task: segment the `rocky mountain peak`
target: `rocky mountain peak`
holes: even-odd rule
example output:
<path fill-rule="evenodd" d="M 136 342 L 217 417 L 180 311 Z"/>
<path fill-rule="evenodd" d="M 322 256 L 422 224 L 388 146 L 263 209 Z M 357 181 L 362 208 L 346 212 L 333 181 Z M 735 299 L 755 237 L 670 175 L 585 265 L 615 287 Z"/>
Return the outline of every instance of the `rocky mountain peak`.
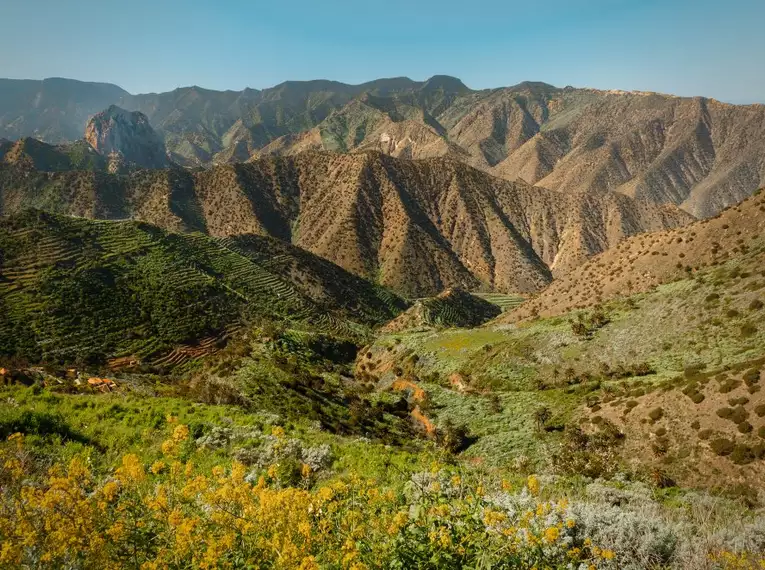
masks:
<path fill-rule="evenodd" d="M 162 168 L 169 165 L 164 143 L 151 126 L 147 117 L 143 113 L 127 111 L 115 105 L 111 105 L 108 109 L 92 117 L 86 127 L 84 138 L 101 155 L 109 157 L 110 170 L 119 170 L 125 165 L 149 168 Z"/>

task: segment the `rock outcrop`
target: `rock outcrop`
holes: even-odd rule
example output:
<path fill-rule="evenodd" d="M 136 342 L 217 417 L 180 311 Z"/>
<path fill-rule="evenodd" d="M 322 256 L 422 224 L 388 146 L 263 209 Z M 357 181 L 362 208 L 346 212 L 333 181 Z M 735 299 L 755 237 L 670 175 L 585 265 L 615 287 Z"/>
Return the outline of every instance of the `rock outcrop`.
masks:
<path fill-rule="evenodd" d="M 161 139 L 152 128 L 145 114 L 138 112 L 130 112 L 113 105 L 106 110 L 93 116 L 88 123 L 85 132 L 85 140 L 98 152 L 109 159 L 109 172 L 116 172 L 128 167 L 155 168 L 163 168 L 170 165 L 164 145 Z"/>

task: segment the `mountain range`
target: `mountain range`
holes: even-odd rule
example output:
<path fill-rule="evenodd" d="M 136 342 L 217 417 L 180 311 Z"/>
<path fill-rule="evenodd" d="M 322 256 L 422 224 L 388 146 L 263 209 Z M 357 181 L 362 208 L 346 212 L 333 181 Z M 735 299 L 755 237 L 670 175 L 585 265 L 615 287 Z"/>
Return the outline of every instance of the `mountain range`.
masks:
<path fill-rule="evenodd" d="M 350 151 L 373 150 L 403 158 L 450 157 L 509 181 L 522 180 L 530 184 L 568 193 L 583 191 L 613 191 L 659 204 L 674 203 L 697 217 L 709 217 L 738 202 L 765 182 L 765 105 L 735 106 L 704 98 L 684 98 L 652 93 L 553 87 L 544 83 L 526 82 L 515 86 L 475 91 L 449 76 L 435 76 L 422 83 L 405 78 L 382 79 L 355 86 L 331 81 L 287 82 L 265 90 L 213 91 L 191 86 L 165 93 L 133 95 L 113 85 L 50 78 L 42 81 L 0 80 L 0 137 L 16 139 L 28 136 L 56 144 L 80 138 L 89 118 L 115 103 L 126 110 L 143 112 L 162 138 L 173 161 L 185 166 L 207 166 L 273 155 L 290 155 L 306 150 Z"/>
<path fill-rule="evenodd" d="M 82 143 L 54 147 L 30 138 L 0 145 L 0 214 L 11 214 L 30 208 L 96 219 L 139 219 L 173 231 L 200 232 L 219 237 L 253 234 L 271 236 L 292 243 L 333 262 L 347 270 L 411 297 L 436 294 L 448 287 L 530 293 L 544 288 L 555 275 L 560 275 L 632 234 L 677 227 L 695 218 L 678 208 L 612 192 L 581 192 L 563 193 L 499 179 L 450 157 L 408 160 L 373 151 L 345 154 L 309 151 L 286 157 L 270 156 L 239 164 L 226 164 L 196 171 L 179 168 L 129 170 L 121 174 L 108 174 L 96 159 L 88 171 Z"/>

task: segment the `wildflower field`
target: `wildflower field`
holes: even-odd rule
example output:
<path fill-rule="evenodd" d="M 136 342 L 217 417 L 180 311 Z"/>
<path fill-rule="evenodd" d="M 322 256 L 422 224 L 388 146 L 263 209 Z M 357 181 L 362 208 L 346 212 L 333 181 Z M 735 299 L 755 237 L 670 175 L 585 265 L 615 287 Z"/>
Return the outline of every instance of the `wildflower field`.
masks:
<path fill-rule="evenodd" d="M 0 447 L 0 568 L 134 568 L 138 569 L 213 568 L 311 569 L 416 568 L 450 569 L 471 568 L 579 569 L 606 568 L 761 568 L 762 561 L 754 554 L 765 540 L 765 519 L 739 520 L 734 536 L 725 530 L 740 513 L 732 503 L 713 505 L 708 515 L 720 516 L 703 537 L 695 536 L 691 518 L 701 499 L 673 497 L 674 507 L 637 483 L 583 483 L 511 471 L 486 471 L 461 463 L 426 443 L 408 455 L 362 439 L 332 439 L 314 446 L 301 426 L 265 424 L 260 428 L 228 421 L 195 438 L 191 428 L 171 415 L 154 429 L 141 428 L 145 440 L 124 452 L 61 439 L 54 458 L 45 452 L 45 438 L 12 433 Z M 214 418 L 216 410 L 203 410 L 204 418 Z"/>

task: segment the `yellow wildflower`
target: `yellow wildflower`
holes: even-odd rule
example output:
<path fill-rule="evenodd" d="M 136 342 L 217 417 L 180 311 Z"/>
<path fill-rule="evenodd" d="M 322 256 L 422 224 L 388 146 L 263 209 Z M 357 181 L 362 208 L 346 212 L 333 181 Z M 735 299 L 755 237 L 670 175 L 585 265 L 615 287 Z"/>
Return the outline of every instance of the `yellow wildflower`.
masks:
<path fill-rule="evenodd" d="M 535 496 L 539 495 L 540 486 L 538 478 L 534 475 L 530 475 L 527 480 L 527 486 L 530 493 Z"/>
<path fill-rule="evenodd" d="M 544 538 L 547 543 L 553 543 L 557 541 L 560 535 L 560 530 L 556 527 L 548 527 L 544 532 Z"/>

